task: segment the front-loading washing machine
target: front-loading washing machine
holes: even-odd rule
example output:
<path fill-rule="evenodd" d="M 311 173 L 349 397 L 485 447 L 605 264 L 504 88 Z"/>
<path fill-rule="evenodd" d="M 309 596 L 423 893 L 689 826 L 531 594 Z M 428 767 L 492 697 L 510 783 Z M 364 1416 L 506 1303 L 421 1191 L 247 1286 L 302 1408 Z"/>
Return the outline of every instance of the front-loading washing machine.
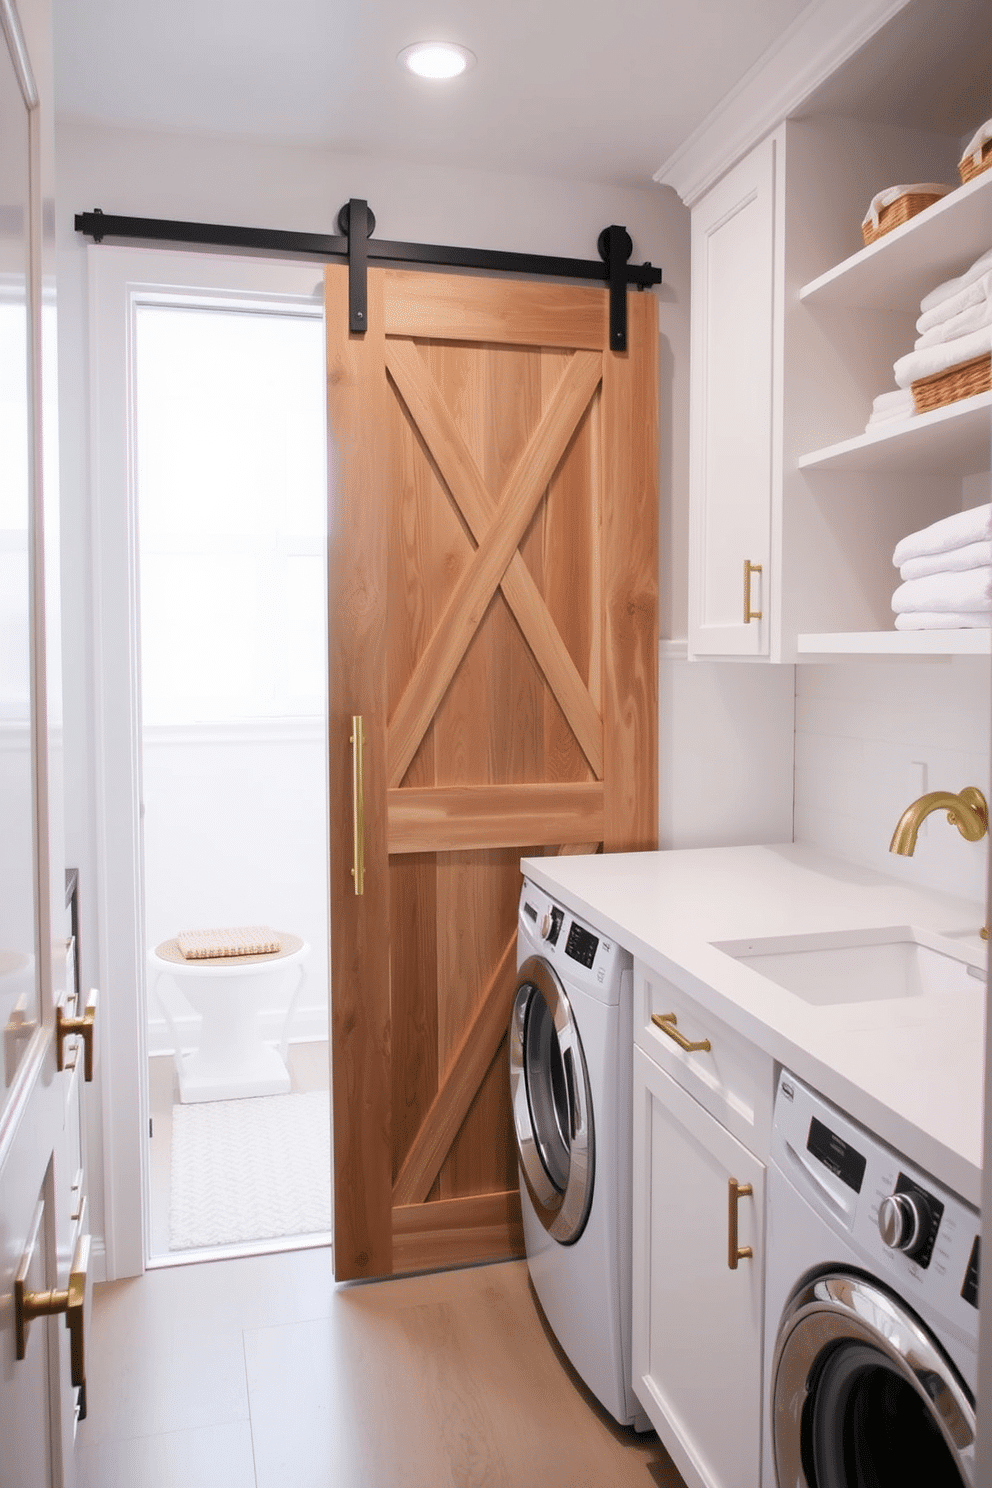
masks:
<path fill-rule="evenodd" d="M 975 1452 L 980 1224 L 978 1213 L 788 1073 L 782 1072 L 777 1086 L 767 1193 L 763 1488 L 884 1488 L 888 1485 L 919 1484 L 931 1488 L 976 1488 Z"/>
<path fill-rule="evenodd" d="M 631 1169 L 632 963 L 629 954 L 525 879 L 518 908 L 518 977 L 508 1033 L 511 1095 L 518 1158 L 525 1247 L 532 1282 L 545 1317 L 573 1367 L 604 1407 L 622 1424 L 650 1429 L 631 1387 Z"/>

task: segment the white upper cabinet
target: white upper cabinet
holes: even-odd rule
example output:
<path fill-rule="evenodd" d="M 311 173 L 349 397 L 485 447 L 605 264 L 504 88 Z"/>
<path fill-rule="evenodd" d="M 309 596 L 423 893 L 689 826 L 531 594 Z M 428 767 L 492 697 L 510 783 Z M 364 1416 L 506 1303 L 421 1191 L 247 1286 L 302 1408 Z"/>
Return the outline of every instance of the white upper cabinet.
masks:
<path fill-rule="evenodd" d="M 700 201 L 692 214 L 691 403 L 690 648 L 696 654 L 767 656 L 769 651 L 769 564 L 773 454 L 777 421 L 773 382 L 779 358 L 774 349 L 779 320 L 775 294 L 776 139 L 765 140 Z"/>
<path fill-rule="evenodd" d="M 894 389 L 893 362 L 913 348 L 921 296 L 992 247 L 992 173 L 960 187 L 957 169 L 963 138 L 992 114 L 992 85 L 969 54 L 990 52 L 986 28 L 971 36 L 968 0 L 951 0 L 947 21 L 919 48 L 930 0 L 912 0 L 804 99 L 791 102 L 787 117 L 692 202 L 692 329 L 689 622 L 689 654 L 791 661 L 810 655 L 976 653 L 989 651 L 989 631 L 896 632 L 890 601 L 900 578 L 890 559 L 900 537 L 989 497 L 992 394 L 982 393 L 923 415 L 866 429 L 875 395 Z M 865 249 L 860 222 L 875 192 L 898 183 L 932 180 L 956 186 L 949 196 Z M 947 78 L 961 84 L 952 98 Z"/>

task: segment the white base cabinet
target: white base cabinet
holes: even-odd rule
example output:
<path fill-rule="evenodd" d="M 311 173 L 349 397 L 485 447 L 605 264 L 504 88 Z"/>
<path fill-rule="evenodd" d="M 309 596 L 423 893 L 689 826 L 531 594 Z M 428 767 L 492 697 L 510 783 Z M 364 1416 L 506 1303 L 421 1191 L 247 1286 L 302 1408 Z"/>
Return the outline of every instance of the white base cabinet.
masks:
<path fill-rule="evenodd" d="M 770 1057 L 645 963 L 634 960 L 632 1361 L 634 1390 L 689 1488 L 754 1488 L 760 1480 L 763 1327 L 765 1162 L 769 1149 L 774 1067 Z"/>

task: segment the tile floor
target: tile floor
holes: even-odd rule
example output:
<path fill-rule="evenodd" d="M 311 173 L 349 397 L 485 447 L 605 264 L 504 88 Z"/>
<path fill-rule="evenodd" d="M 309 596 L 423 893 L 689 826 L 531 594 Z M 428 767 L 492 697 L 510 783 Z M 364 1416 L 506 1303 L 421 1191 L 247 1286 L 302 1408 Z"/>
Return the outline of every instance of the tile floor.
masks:
<path fill-rule="evenodd" d="M 655 1436 L 639 1437 L 615 1425 L 573 1374 L 540 1318 L 523 1261 L 371 1284 L 334 1287 L 327 1248 L 162 1269 L 96 1288 L 88 1365 L 88 1419 L 78 1427 L 79 1488 L 472 1488 L 626 1488 L 683 1488 L 682 1482 Z"/>

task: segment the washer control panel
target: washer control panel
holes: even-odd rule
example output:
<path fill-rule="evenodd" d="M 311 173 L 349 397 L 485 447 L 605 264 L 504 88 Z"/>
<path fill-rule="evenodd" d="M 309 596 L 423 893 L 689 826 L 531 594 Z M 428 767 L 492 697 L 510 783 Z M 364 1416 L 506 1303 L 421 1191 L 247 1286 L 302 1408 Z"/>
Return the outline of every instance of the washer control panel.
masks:
<path fill-rule="evenodd" d="M 552 900 L 544 891 L 525 878 L 518 909 L 518 967 L 528 955 L 540 955 L 553 965 L 566 986 L 580 986 L 608 1004 L 616 1004 L 620 999 L 622 973 L 632 967 L 631 957 L 610 938 Z"/>
<path fill-rule="evenodd" d="M 861 1253 L 863 1268 L 889 1283 L 911 1303 L 914 1297 L 936 1309 L 967 1339 L 976 1337 L 979 1284 L 979 1214 L 928 1175 L 916 1169 L 785 1070 L 779 1078 L 772 1132 L 772 1158 L 811 1207 Z"/>

